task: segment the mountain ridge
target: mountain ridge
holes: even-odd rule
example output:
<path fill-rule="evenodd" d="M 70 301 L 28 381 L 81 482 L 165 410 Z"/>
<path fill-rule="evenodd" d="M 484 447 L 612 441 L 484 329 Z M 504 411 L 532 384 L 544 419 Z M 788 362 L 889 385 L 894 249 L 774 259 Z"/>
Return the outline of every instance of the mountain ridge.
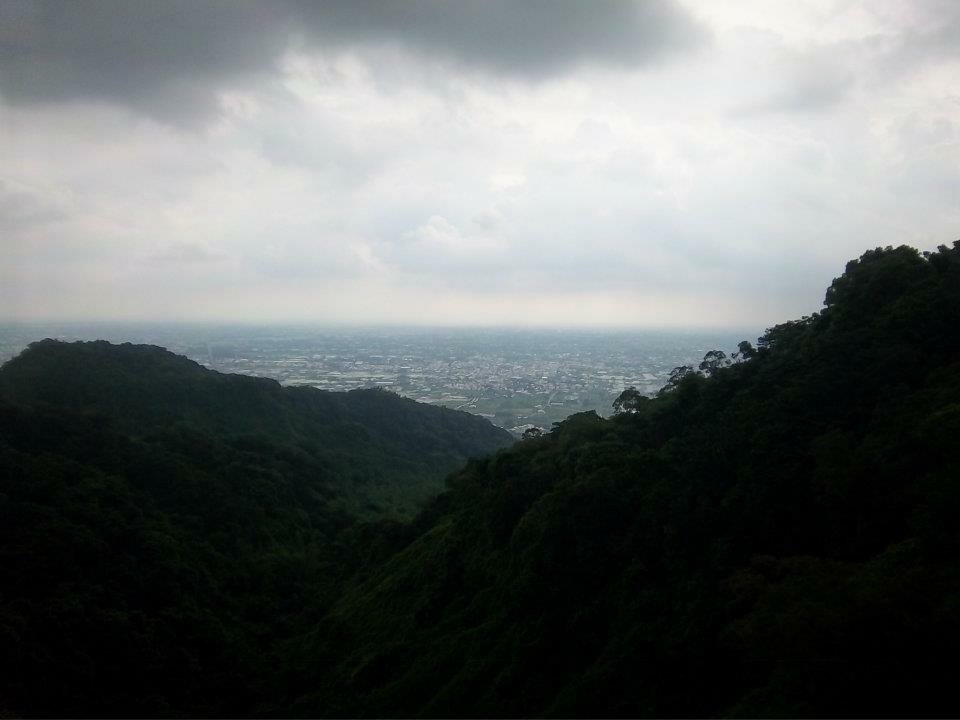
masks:
<path fill-rule="evenodd" d="M 165 433 L 177 428 L 232 437 L 255 435 L 295 444 L 305 451 L 355 466 L 350 470 L 362 483 L 391 483 L 403 477 L 414 483 L 432 475 L 432 485 L 400 508 L 404 516 L 442 488 L 442 477 L 466 458 L 512 442 L 512 436 L 482 418 L 460 411 L 423 404 L 380 389 L 334 392 L 305 387 L 282 387 L 273 379 L 220 373 L 154 345 L 114 344 L 103 341 L 65 343 L 49 339 L 36 342 L 0 368 L 0 397 L 22 405 L 100 412 L 110 417 L 124 431 L 139 436 Z M 391 462 L 371 465 L 356 461 L 372 451 L 390 454 Z M 422 448 L 423 452 L 415 457 L 407 447 Z M 423 439 L 437 438 L 433 448 Z"/>
<path fill-rule="evenodd" d="M 907 247 L 872 250 L 851 263 L 828 291 L 823 312 L 770 328 L 744 362 L 684 376 L 655 399 L 635 399 L 632 410 L 606 420 L 589 413 L 572 416 L 549 433 L 468 463 L 413 538 L 370 573 L 349 583 L 300 654 L 338 658 L 323 675 L 298 677 L 301 694 L 278 714 L 353 716 L 887 716 L 956 714 L 951 685 L 960 633 L 954 609 L 960 606 L 960 567 L 956 562 L 960 508 L 960 322 L 960 242 L 925 256 Z"/>
<path fill-rule="evenodd" d="M 472 455 L 480 455 L 513 441 L 508 434 L 478 417 L 374 391 L 339 393 L 280 387 L 275 381 L 220 374 L 152 346 L 116 346 L 103 342 L 65 344 L 50 340 L 34 344 L 0 369 L 0 646 L 0 711 L 15 716 L 237 715 L 247 713 L 262 696 L 263 678 L 272 678 L 277 649 L 318 619 L 359 557 L 376 552 L 376 541 L 364 539 L 368 523 L 381 536 L 444 488 L 444 477 Z"/>
<path fill-rule="evenodd" d="M 960 647 L 960 452 L 960 242 L 924 255 L 908 247 L 877 248 L 850 262 L 827 291 L 823 311 L 772 327 L 728 364 L 714 353 L 699 372 L 680 369 L 655 399 L 624 393 L 612 418 L 576 413 L 547 432 L 466 460 L 410 521 L 336 501 L 338 484 L 316 482 L 331 473 L 351 484 L 356 446 L 374 447 L 348 422 L 329 426 L 350 448 L 342 455 L 320 453 L 288 415 L 334 399 L 260 383 L 251 406 L 190 390 L 195 409 L 184 418 L 175 393 L 176 423 L 131 433 L 136 413 L 115 418 L 97 409 L 164 400 L 163 382 L 116 399 L 92 392 L 75 409 L 48 403 L 29 373 L 19 375 L 20 401 L 0 392 L 0 646 L 0 709 L 27 715 L 489 716 L 955 716 L 956 647 Z M 224 404 L 238 413 L 261 402 L 278 417 L 254 433 L 225 433 L 219 423 Z M 420 412 L 383 392 L 355 394 L 357 418 L 376 417 L 381 402 Z M 70 365 L 52 361 L 50 388 L 71 381 Z M 399 428 L 399 456 L 412 428 Z M 16 375 L 3 366 L 0 389 Z M 456 420 L 433 407 L 426 416 Z M 44 678 L 61 678 L 52 692 Z"/>

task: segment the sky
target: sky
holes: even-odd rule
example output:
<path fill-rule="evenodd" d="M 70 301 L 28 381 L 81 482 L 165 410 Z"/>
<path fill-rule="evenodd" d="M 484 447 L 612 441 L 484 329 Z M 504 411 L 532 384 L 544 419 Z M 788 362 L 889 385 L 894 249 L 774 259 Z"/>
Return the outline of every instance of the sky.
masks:
<path fill-rule="evenodd" d="M 907 244 L 927 251 L 960 238 L 960 6 L 955 0 L 872 0 L 865 2 L 742 0 L 583 0 L 346 1 L 29 2 L 0 2 L 0 320 L 142 320 L 437 325 L 672 327 L 763 327 L 814 312 L 846 262 L 872 247 Z"/>

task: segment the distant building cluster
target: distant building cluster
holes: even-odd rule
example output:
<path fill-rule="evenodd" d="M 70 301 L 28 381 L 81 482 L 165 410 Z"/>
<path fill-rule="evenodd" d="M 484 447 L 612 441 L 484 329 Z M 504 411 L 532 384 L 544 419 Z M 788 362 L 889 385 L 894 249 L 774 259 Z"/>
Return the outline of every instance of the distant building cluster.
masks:
<path fill-rule="evenodd" d="M 0 326 L 0 361 L 11 358 L 33 340 L 51 336 L 66 340 L 99 338 L 161 345 L 219 371 L 274 378 L 285 385 L 307 385 L 325 390 L 338 391 L 379 386 L 421 402 L 442 405 L 480 415 L 518 435 L 532 426 L 546 430 L 573 413 L 591 410 L 608 416 L 613 400 L 625 388 L 631 386 L 650 396 L 666 383 L 671 369 L 680 364 L 695 364 L 709 348 L 735 346 L 739 336 L 680 332 L 627 332 L 536 330 L 324 330 L 297 328 L 250 328 L 205 326 L 77 325 L 73 326 Z"/>

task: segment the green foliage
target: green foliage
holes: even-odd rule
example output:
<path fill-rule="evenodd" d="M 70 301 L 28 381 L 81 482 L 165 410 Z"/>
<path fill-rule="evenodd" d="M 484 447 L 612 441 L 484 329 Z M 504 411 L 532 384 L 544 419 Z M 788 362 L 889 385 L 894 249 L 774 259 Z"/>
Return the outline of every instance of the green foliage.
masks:
<path fill-rule="evenodd" d="M 484 458 L 473 450 L 504 441 L 487 426 L 375 392 L 341 395 L 282 389 L 269 381 L 223 377 L 154 349 L 42 343 L 0 370 L 0 644 L 0 711 L 30 715 L 519 716 L 955 716 L 956 649 L 960 641 L 960 243 L 923 255 L 908 248 L 870 250 L 831 284 L 823 312 L 770 328 L 754 346 L 744 340 L 733 360 L 709 353 L 702 372 L 678 367 L 659 397 L 643 400 L 626 390 L 611 420 L 583 412 Z M 408 479 L 445 468 L 475 454 L 409 522 L 410 494 L 384 500 Z"/>
<path fill-rule="evenodd" d="M 68 343 L 46 340 L 34 344 L 0 370 L 0 397 L 21 405 L 38 408 L 68 408 L 99 413 L 110 417 L 120 432 L 203 456 L 201 448 L 211 437 L 274 463 L 307 463 L 319 489 L 348 514 L 374 519 L 386 515 L 407 519 L 443 487 L 443 476 L 460 466 L 465 458 L 484 454 L 511 442 L 509 434 L 470 414 L 418 403 L 381 390 L 358 390 L 347 393 L 326 392 L 307 387 L 284 388 L 271 379 L 216 373 L 186 358 L 152 346 L 96 342 Z"/>
<path fill-rule="evenodd" d="M 960 397 L 960 244 L 925 257 L 907 248 L 869 251 L 830 286 L 824 312 L 770 329 L 757 344 L 739 348 L 746 361 L 728 365 L 719 357 L 708 378 L 680 369 L 669 392 L 605 421 L 592 414 L 572 416 L 549 434 L 472 463 L 450 480 L 450 488 L 421 519 L 413 540 L 350 583 L 319 628 L 300 645 L 303 656 L 338 658 L 325 673 L 290 673 L 300 697 L 282 711 L 293 714 L 462 716 L 953 715 L 960 600 L 960 455 L 957 450 Z"/>
<path fill-rule="evenodd" d="M 642 394 L 633 386 L 631 386 L 623 391 L 613 402 L 613 409 L 615 414 L 625 413 L 634 413 L 639 411 L 648 398 Z"/>
<path fill-rule="evenodd" d="M 700 363 L 699 368 L 705 375 L 710 376 L 720 369 L 728 366 L 732 362 L 726 357 L 726 353 L 720 350 L 711 350 L 706 353 L 702 362 Z"/>
<path fill-rule="evenodd" d="M 46 342 L 36 343 L 0 371 L 0 705 L 4 713 L 47 716 L 124 715 L 237 715 L 281 691 L 274 686 L 281 648 L 320 620 L 344 577 L 391 551 L 383 546 L 391 517 L 405 517 L 441 490 L 444 475 L 467 459 L 508 443 L 509 436 L 478 417 L 414 403 L 385 392 L 325 393 L 308 389 L 284 389 L 269 381 L 217 374 L 158 348 Z M 380 518 L 365 531 L 358 519 Z"/>
<path fill-rule="evenodd" d="M 662 395 L 668 393 L 678 388 L 684 379 L 697 374 L 691 366 L 683 366 L 674 367 L 670 372 L 668 381 L 664 387 L 657 394 Z"/>

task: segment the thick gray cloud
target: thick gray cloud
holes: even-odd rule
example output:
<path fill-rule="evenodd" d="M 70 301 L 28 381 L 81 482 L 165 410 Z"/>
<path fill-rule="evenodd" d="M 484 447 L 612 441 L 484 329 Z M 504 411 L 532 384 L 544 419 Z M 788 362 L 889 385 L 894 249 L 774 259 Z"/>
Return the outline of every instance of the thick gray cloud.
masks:
<path fill-rule="evenodd" d="M 175 118 L 204 113 L 217 101 L 211 92 L 217 85 L 269 71 L 279 51 L 278 25 L 284 14 L 265 4 L 171 0 L 159 2 L 93 0 L 89 2 L 34 2 L 30 0 L 10 0 L 0 4 L 0 92 L 7 101 L 26 103 L 68 100 L 98 100 L 128 105 Z"/>
<path fill-rule="evenodd" d="M 374 0 L 322 3 L 300 0 L 296 5 L 306 33 L 327 42 L 338 39 L 400 42 L 485 68 L 526 77 L 551 76 L 583 60 L 631 66 L 672 51 L 685 49 L 702 38 L 702 31 L 683 10 L 668 0 L 646 0 L 640 3 L 605 0 L 582 2 L 578 0 L 469 0 L 465 2 L 445 2 L 441 0 L 413 0 L 405 3 Z"/>
<path fill-rule="evenodd" d="M 927 250 L 955 238 L 960 227 L 960 114 L 955 79 L 960 73 L 960 5 L 952 0 L 816 0 L 776 4 L 761 0 L 682 0 L 669 2 L 344 2 L 24 3 L 0 0 L 0 318 L 116 318 L 619 325 L 761 325 L 816 311 L 829 281 L 868 246 L 907 243 Z"/>
<path fill-rule="evenodd" d="M 216 92 L 274 76 L 284 53 L 291 48 L 328 50 L 365 44 L 388 45 L 466 67 L 519 78 L 540 79 L 555 76 L 582 62 L 633 66 L 691 46 L 704 37 L 701 29 L 672 0 L 646 0 L 639 4 L 611 0 L 528 0 L 519 3 L 506 0 L 409 0 L 403 3 L 386 0 L 277 0 L 255 3 L 232 0 L 88 0 L 84 2 L 5 0 L 0 5 L 0 94 L 9 101 L 20 103 L 91 99 L 127 105 L 164 119 L 187 121 L 206 114 L 217 105 Z"/>

